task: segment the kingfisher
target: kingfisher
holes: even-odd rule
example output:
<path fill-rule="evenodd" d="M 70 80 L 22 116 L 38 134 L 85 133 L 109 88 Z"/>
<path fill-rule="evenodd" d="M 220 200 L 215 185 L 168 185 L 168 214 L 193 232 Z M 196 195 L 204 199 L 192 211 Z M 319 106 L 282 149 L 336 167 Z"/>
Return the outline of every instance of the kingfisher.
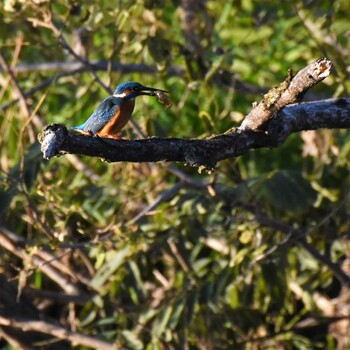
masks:
<path fill-rule="evenodd" d="M 83 133 L 97 135 L 101 137 L 120 138 L 118 134 L 129 121 L 133 112 L 135 104 L 135 98 L 141 95 L 155 96 L 158 98 L 159 94 L 166 93 L 168 91 L 145 86 L 137 82 L 131 81 L 130 81 L 119 84 L 116 88 L 113 94 L 109 96 L 100 103 L 92 114 L 85 123 L 79 126 L 72 127 L 72 129 Z"/>

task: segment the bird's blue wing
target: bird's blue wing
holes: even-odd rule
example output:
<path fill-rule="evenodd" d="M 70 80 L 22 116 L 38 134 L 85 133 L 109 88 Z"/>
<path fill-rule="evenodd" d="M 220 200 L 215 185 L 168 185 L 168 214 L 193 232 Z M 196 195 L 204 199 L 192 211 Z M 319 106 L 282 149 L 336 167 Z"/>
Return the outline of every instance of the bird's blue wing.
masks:
<path fill-rule="evenodd" d="M 115 115 L 118 109 L 122 99 L 116 98 L 113 96 L 109 96 L 99 104 L 93 113 L 84 124 L 71 128 L 75 130 L 79 130 L 87 132 L 91 132 L 94 134 L 98 132 L 103 126 L 107 124 L 110 119 Z"/>

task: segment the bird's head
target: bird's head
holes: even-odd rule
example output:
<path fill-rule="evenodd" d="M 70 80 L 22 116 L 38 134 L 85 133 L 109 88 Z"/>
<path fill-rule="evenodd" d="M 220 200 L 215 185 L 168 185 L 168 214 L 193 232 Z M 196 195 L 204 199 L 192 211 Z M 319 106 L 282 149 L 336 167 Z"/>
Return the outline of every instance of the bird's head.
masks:
<path fill-rule="evenodd" d="M 167 92 L 167 91 L 159 89 L 148 87 L 143 85 L 137 82 L 129 81 L 120 84 L 117 86 L 113 94 L 114 97 L 129 99 L 135 98 L 138 96 L 143 95 L 156 96 L 156 92 L 158 91 L 163 92 Z"/>

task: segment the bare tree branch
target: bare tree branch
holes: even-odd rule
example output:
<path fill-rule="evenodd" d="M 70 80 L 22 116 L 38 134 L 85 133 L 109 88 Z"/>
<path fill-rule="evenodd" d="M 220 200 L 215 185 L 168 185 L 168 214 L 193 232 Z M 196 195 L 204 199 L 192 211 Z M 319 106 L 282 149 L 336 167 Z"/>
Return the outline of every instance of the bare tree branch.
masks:
<path fill-rule="evenodd" d="M 240 127 L 242 129 L 259 130 L 263 124 L 264 124 L 284 107 L 289 104 L 298 102 L 310 88 L 324 79 L 329 76 L 333 68 L 332 62 L 324 58 L 312 63 L 300 71 L 294 76 L 291 70 L 289 70 L 288 75 L 284 82 L 282 82 L 278 88 L 274 88 L 264 95 L 264 99 L 257 105 L 253 109 L 246 117 Z"/>
<path fill-rule="evenodd" d="M 326 47 L 330 48 L 338 54 L 338 60 L 340 56 L 341 57 L 349 57 L 350 51 L 346 47 L 342 46 L 339 40 L 335 34 L 328 32 L 321 27 L 316 25 L 307 15 L 304 9 L 304 5 L 303 5 L 302 1 L 297 1 L 296 7 L 297 13 L 301 21 L 310 34 L 311 38 L 312 38 L 317 42 L 320 47 Z"/>
<path fill-rule="evenodd" d="M 37 268 L 63 289 L 67 294 L 72 295 L 79 296 L 82 302 L 90 300 L 91 295 L 79 285 L 81 279 L 77 272 L 73 271 L 64 264 L 59 261 L 56 256 L 43 249 L 32 253 L 28 253 L 25 248 L 27 242 L 15 233 L 9 231 L 2 226 L 0 229 L 0 246 L 2 247 L 24 261 L 24 264 L 28 265 L 29 261 L 33 268 Z"/>
<path fill-rule="evenodd" d="M 89 61 L 89 67 L 87 67 L 85 63 L 80 61 L 56 61 L 52 62 L 30 63 L 24 63 L 13 67 L 13 72 L 16 74 L 24 74 L 34 72 L 40 72 L 53 71 L 69 73 L 69 72 L 80 73 L 92 69 L 95 71 L 107 71 L 108 69 L 124 73 L 135 73 L 154 74 L 158 72 L 156 65 L 148 65 L 143 63 L 139 64 L 126 64 L 118 62 L 101 60 L 102 61 Z M 172 66 L 167 72 L 168 75 L 175 76 L 182 76 L 184 72 L 182 68 L 178 66 Z M 0 67 L 0 72 L 5 71 L 4 68 Z"/>
<path fill-rule="evenodd" d="M 303 248 L 311 255 L 317 260 L 332 271 L 335 277 L 339 280 L 342 285 L 346 286 L 350 286 L 350 277 L 347 273 L 343 271 L 340 265 L 332 262 L 329 258 L 321 254 L 315 247 L 308 243 L 306 239 L 308 232 L 301 229 L 297 229 L 284 223 L 269 217 L 262 212 L 258 212 L 256 215 L 256 220 L 261 224 L 275 229 L 287 235 L 287 237 L 290 237 L 290 241 L 294 241 Z M 252 212 L 256 212 L 256 208 L 249 208 L 249 206 L 245 206 L 245 208 Z"/>
<path fill-rule="evenodd" d="M 251 262 L 250 267 L 264 259 L 268 256 L 272 254 L 278 249 L 289 244 L 297 244 L 306 250 L 311 256 L 329 269 L 343 286 L 350 286 L 350 274 L 345 271 L 341 264 L 332 262 L 329 257 L 321 253 L 313 246 L 307 242 L 307 237 L 314 231 L 318 229 L 333 217 L 335 213 L 341 209 L 349 197 L 348 193 L 333 210 L 316 225 L 309 229 L 303 228 L 296 228 L 292 226 L 268 216 L 268 215 L 253 205 L 246 204 L 238 201 L 235 205 L 253 214 L 255 217 L 256 222 L 264 226 L 272 228 L 285 234 L 285 238 L 281 242 L 276 244 L 260 255 Z M 215 196 L 216 196 L 225 201 L 228 205 L 232 205 L 232 197 L 230 194 L 230 189 L 226 187 L 218 187 L 214 186 Z M 206 192 L 210 194 L 209 185 L 200 180 L 195 183 L 188 183 L 184 182 L 186 185 Z M 245 276 L 242 274 L 239 281 L 244 281 Z"/>
<path fill-rule="evenodd" d="M 33 126 L 30 122 L 31 112 L 28 105 L 26 100 L 23 94 L 23 92 L 18 83 L 16 79 L 15 75 L 12 70 L 12 68 L 6 61 L 4 57 L 0 51 L 0 66 L 4 67 L 4 68 L 9 75 L 11 81 L 15 91 L 20 103 L 21 108 L 25 116 L 29 121 L 28 128 L 28 133 L 32 143 L 35 139 L 35 135 Z"/>
<path fill-rule="evenodd" d="M 46 72 L 53 71 L 60 72 L 53 76 L 44 80 L 33 88 L 23 92 L 23 96 L 27 98 L 31 96 L 35 93 L 45 88 L 61 78 L 76 74 L 80 74 L 93 69 L 95 72 L 111 70 L 125 74 L 134 73 L 151 74 L 155 74 L 158 72 L 158 68 L 154 65 L 138 64 L 124 64 L 119 62 L 99 61 L 89 61 L 90 67 L 86 66 L 84 63 L 75 61 L 71 61 L 67 62 L 46 62 L 31 64 L 21 64 L 13 67 L 12 70 L 15 75 L 20 74 L 26 74 L 30 72 Z M 267 91 L 266 89 L 239 80 L 238 77 L 234 77 L 234 85 L 236 90 L 248 94 L 261 94 Z M 184 70 L 179 66 L 173 66 L 168 69 L 166 75 L 169 76 L 184 76 Z M 0 112 L 4 111 L 19 101 L 20 99 L 16 98 L 0 106 Z M 0 65 L 0 72 L 5 71 Z"/>
<path fill-rule="evenodd" d="M 118 162 L 122 161 L 135 162 L 154 162 L 163 160 L 168 161 L 184 162 L 193 166 L 203 166 L 209 169 L 214 168 L 218 161 L 243 155 L 251 149 L 265 147 L 272 148 L 281 144 L 290 134 L 304 130 L 313 130 L 321 128 L 350 128 L 350 99 L 336 99 L 285 106 L 299 99 L 308 89 L 328 76 L 332 69 L 332 63 L 326 59 L 319 59 L 302 70 L 294 77 L 290 74 L 286 81 L 278 88 L 272 89 L 256 107 L 251 111 L 238 129 L 229 131 L 224 134 L 204 139 L 156 138 L 151 138 L 135 140 L 122 140 L 108 139 L 71 133 L 62 125 L 49 125 L 39 136 L 39 140 L 42 144 L 42 151 L 45 159 L 69 153 L 99 157 L 109 162 Z"/>
<path fill-rule="evenodd" d="M 58 325 L 50 323 L 46 321 L 38 320 L 30 320 L 26 319 L 22 320 L 6 317 L 0 316 L 0 326 L 5 326 L 9 327 L 18 328 L 25 332 L 32 331 L 39 332 L 51 335 L 59 339 L 62 339 L 71 342 L 74 346 L 79 345 L 86 346 L 90 348 L 102 350 L 107 350 L 118 349 L 112 343 L 79 333 L 73 332 Z"/>
<path fill-rule="evenodd" d="M 56 124 L 48 126 L 39 137 L 42 144 L 43 157 L 47 159 L 67 153 L 85 155 L 102 158 L 109 162 L 127 161 L 132 162 L 154 162 L 163 160 L 170 161 L 184 162 L 194 166 L 205 166 L 212 169 L 221 160 L 240 156 L 252 149 L 264 147 L 273 148 L 282 143 L 290 134 L 304 130 L 313 130 L 321 128 L 350 128 L 350 99 L 336 99 L 289 106 L 279 113 L 273 120 L 267 129 L 267 133 L 248 130 L 238 130 L 229 134 L 220 135 L 207 139 L 152 138 L 135 140 L 125 140 L 103 139 L 95 137 L 69 133 L 65 126 Z"/>

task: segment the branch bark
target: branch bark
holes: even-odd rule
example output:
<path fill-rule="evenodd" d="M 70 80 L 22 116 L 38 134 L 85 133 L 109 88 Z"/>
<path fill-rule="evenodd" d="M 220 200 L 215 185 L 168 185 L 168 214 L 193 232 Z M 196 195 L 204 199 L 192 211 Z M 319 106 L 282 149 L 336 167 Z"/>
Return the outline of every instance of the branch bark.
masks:
<path fill-rule="evenodd" d="M 303 94 L 314 85 L 324 79 L 331 73 L 333 66 L 330 60 L 324 59 L 319 59 L 302 70 L 294 76 L 290 73 L 286 80 L 277 88 L 270 90 L 261 102 L 252 109 L 239 128 L 230 130 L 224 134 L 211 137 L 206 139 L 152 138 L 133 140 L 115 140 L 77 134 L 68 131 L 65 126 L 56 124 L 47 126 L 39 136 L 44 158 L 48 159 L 68 153 L 99 157 L 109 162 L 145 162 L 168 161 L 183 162 L 193 166 L 202 166 L 210 170 L 214 168 L 219 161 L 240 156 L 252 149 L 264 147 L 271 148 L 276 147 L 285 141 L 287 137 L 293 133 L 305 130 L 313 130 L 321 128 L 350 128 L 350 99 L 335 99 L 306 103 L 287 105 L 300 99 Z"/>
<path fill-rule="evenodd" d="M 117 349 L 117 346 L 112 343 L 89 336 L 80 333 L 74 332 L 55 324 L 40 320 L 33 320 L 27 319 L 21 320 L 8 317 L 4 317 L 0 315 L 0 326 L 10 327 L 12 328 L 19 329 L 25 332 L 38 332 L 50 335 L 59 339 L 67 341 L 71 343 L 75 346 L 79 345 L 88 347 L 93 349 L 106 350 L 110 350 Z"/>
<path fill-rule="evenodd" d="M 276 147 L 282 143 L 290 134 L 304 130 L 313 130 L 321 128 L 350 128 L 350 99 L 336 99 L 292 105 L 279 112 L 266 128 L 266 132 L 248 130 L 240 130 L 206 139 L 153 138 L 134 140 L 125 140 L 103 139 L 91 136 L 79 135 L 69 132 L 65 126 L 56 124 L 50 125 L 44 129 L 43 133 L 38 136 L 42 146 L 43 158 L 48 159 L 68 153 L 102 158 L 109 162 L 119 162 L 123 161 L 134 162 L 154 162 L 163 160 L 170 161 L 183 162 L 193 166 L 203 166 L 210 169 L 215 167 L 216 163 L 224 159 L 241 156 L 250 150 L 264 147 L 271 148 Z"/>

